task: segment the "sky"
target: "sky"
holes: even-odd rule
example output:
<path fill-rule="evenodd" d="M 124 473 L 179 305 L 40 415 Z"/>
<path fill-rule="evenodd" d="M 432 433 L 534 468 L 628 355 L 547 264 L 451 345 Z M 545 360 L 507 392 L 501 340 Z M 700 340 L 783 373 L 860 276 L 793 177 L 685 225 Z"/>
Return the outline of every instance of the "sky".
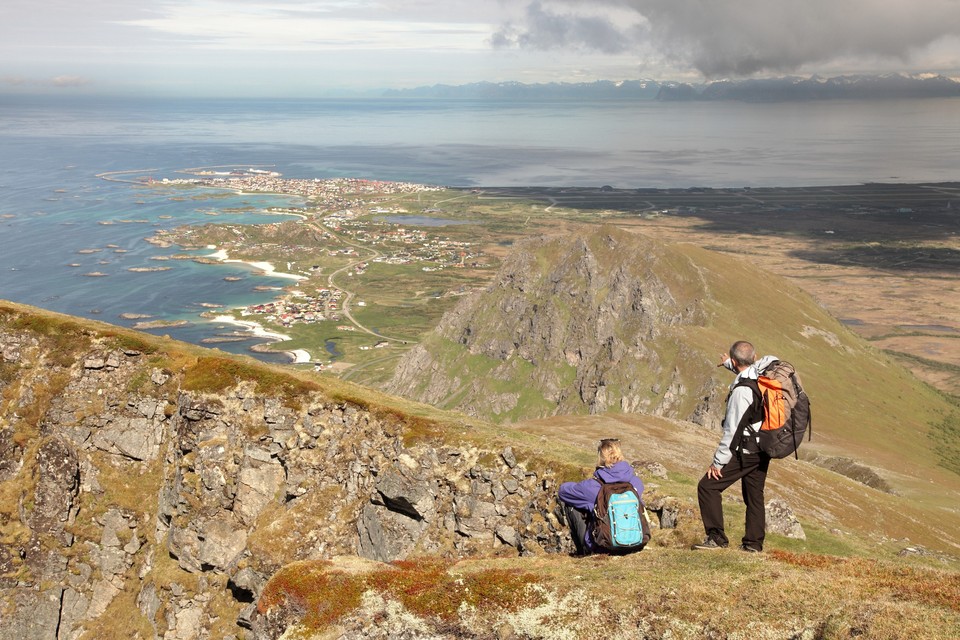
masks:
<path fill-rule="evenodd" d="M 0 93 L 88 93 L 247 97 L 268 96 L 309 97 L 443 84 L 516 81 L 528 83 L 642 79 L 690 81 L 789 75 L 833 76 L 862 73 L 939 73 L 960 79 L 960 0 L 431 0 L 86 0 L 2 0 L 0 7 Z"/>

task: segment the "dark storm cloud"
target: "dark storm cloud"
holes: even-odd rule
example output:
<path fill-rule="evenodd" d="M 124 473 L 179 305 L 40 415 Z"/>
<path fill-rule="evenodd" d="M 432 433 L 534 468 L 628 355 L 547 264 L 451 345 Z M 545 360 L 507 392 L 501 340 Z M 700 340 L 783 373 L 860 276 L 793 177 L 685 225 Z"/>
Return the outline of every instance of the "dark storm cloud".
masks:
<path fill-rule="evenodd" d="M 545 10 L 540 2 L 534 2 L 527 5 L 524 24 L 521 28 L 506 26 L 493 35 L 492 42 L 495 47 L 517 46 L 530 49 L 549 49 L 557 47 L 580 47 L 606 53 L 621 53 L 630 49 L 639 35 L 635 30 L 616 25 L 606 16 L 574 15 Z"/>
<path fill-rule="evenodd" d="M 529 4 L 524 22 L 503 26 L 492 39 L 494 45 L 546 50 L 571 48 L 612 53 L 633 51 L 640 55 L 657 55 L 695 68 L 706 76 L 747 75 L 762 71 L 788 72 L 810 64 L 825 63 L 842 58 L 886 58 L 906 62 L 915 53 L 944 38 L 960 36 L 960 3 L 956 0 L 803 0 L 594 0 L 590 2 L 561 0 L 538 0 Z"/>

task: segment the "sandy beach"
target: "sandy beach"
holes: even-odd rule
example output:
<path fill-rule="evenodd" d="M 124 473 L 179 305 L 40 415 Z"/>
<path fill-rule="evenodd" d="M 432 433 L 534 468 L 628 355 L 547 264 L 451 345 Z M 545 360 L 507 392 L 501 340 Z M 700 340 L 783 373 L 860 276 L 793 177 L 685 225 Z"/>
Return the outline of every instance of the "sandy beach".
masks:
<path fill-rule="evenodd" d="M 220 261 L 226 263 L 236 263 L 245 264 L 263 271 L 265 275 L 291 279 L 299 281 L 308 278 L 305 276 L 277 271 L 272 263 L 264 261 L 248 261 L 236 259 L 230 259 L 227 249 L 218 249 L 213 253 L 202 257 Z M 211 249 L 216 248 L 211 246 Z"/>
<path fill-rule="evenodd" d="M 291 340 L 290 336 L 276 332 L 266 330 L 263 326 L 256 322 L 252 321 L 239 320 L 231 316 L 223 315 L 213 317 L 211 322 L 229 324 L 242 327 L 251 332 L 252 336 L 273 340 L 278 342 Z M 307 363 L 311 361 L 311 357 L 308 351 L 303 349 L 296 349 L 287 351 L 294 357 L 294 364 L 303 363 Z"/>

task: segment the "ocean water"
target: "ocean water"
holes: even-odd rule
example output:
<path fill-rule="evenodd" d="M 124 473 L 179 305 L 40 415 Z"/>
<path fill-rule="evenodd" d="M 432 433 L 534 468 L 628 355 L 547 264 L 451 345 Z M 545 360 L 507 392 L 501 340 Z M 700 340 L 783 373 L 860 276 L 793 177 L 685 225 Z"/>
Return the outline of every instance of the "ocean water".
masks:
<path fill-rule="evenodd" d="M 250 270 L 238 265 L 203 265 L 187 261 L 154 262 L 151 258 L 180 252 L 177 248 L 161 249 L 143 241 L 158 228 L 205 222 L 257 223 L 277 218 L 259 213 L 228 214 L 223 209 L 250 207 L 260 210 L 299 201 L 273 196 L 246 195 L 207 200 L 171 199 L 171 191 L 103 180 L 96 175 L 113 171 L 143 170 L 133 175 L 174 177 L 178 168 L 218 165 L 267 165 L 289 177 L 357 177 L 456 186 L 614 186 L 623 188 L 713 186 L 802 186 L 871 182 L 931 182 L 960 180 L 960 99 L 934 99 L 903 101 L 752 104 L 728 103 L 658 103 L 489 102 L 421 100 L 216 101 L 71 98 L 0 97 L 0 297 L 130 327 L 122 312 L 192 321 L 191 327 L 153 331 L 193 342 L 230 329 L 200 320 L 201 303 L 241 306 L 272 295 L 252 290 L 257 285 L 286 286 L 289 280 L 250 275 Z M 246 351 L 250 342 L 218 344 L 223 350 Z M 170 271 L 137 273 L 128 268 L 170 266 Z M 227 276 L 245 276 L 238 283 L 223 280 Z"/>

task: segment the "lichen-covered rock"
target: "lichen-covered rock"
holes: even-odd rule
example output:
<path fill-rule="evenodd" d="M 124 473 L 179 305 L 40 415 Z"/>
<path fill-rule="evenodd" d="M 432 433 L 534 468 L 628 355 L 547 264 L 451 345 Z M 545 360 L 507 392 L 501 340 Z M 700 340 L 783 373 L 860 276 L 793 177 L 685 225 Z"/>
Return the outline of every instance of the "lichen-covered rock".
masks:
<path fill-rule="evenodd" d="M 784 500 L 774 498 L 767 502 L 765 509 L 766 528 L 767 532 L 783 535 L 789 538 L 798 539 L 802 540 L 806 539 L 805 533 L 801 524 L 789 506 Z"/>
<path fill-rule="evenodd" d="M 9 605 L 0 621 L 0 637 L 79 638 L 84 632 L 113 633 L 110 613 L 126 592 L 156 638 L 185 639 L 229 636 L 254 625 L 253 605 L 267 578 L 288 562 L 356 554 L 381 560 L 397 560 L 419 551 L 444 554 L 535 553 L 567 549 L 570 540 L 550 512 L 555 506 L 555 484 L 543 485 L 544 473 L 526 469 L 521 451 L 408 444 L 400 418 L 378 415 L 363 407 L 315 392 L 297 400 L 261 393 L 250 381 L 214 395 L 181 389 L 182 375 L 157 366 L 137 350 L 113 348 L 94 339 L 87 353 L 80 350 L 54 381 L 43 352 L 22 335 L 14 339 L 0 331 L 5 358 L 35 378 L 4 388 L 4 397 L 20 416 L 30 413 L 40 432 L 36 453 L 27 459 L 17 429 L 35 428 L 18 417 L 0 431 L 0 476 L 10 483 L 30 478 L 18 512 L 22 525 L 13 544 L 0 547 L 0 594 Z"/>
<path fill-rule="evenodd" d="M 62 440 L 52 439 L 42 444 L 37 454 L 38 481 L 33 498 L 33 508 L 27 516 L 26 523 L 33 532 L 51 535 L 59 538 L 68 544 L 72 543 L 72 536 L 63 530 L 74 514 L 74 503 L 79 485 L 79 464 L 76 452 Z"/>

